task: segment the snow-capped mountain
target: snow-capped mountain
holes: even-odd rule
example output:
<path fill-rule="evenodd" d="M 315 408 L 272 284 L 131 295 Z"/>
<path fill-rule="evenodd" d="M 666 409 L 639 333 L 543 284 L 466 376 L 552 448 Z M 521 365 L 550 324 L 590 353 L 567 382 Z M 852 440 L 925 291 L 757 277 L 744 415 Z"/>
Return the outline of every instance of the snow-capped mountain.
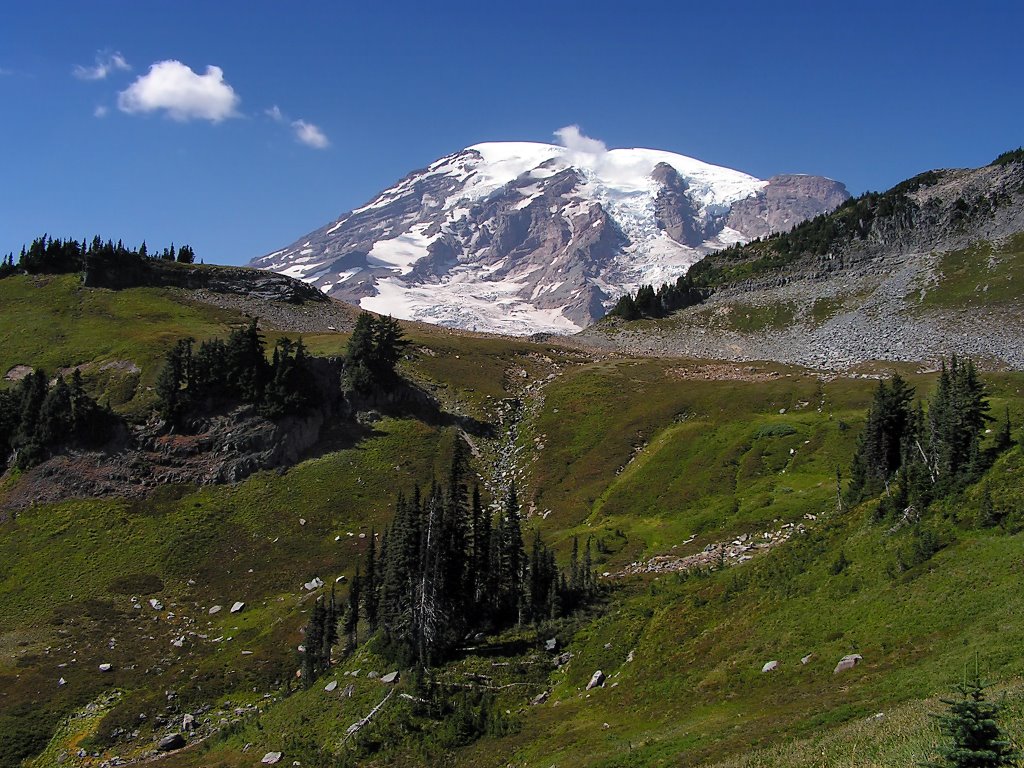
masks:
<path fill-rule="evenodd" d="M 521 335 L 537 332 L 573 333 L 600 318 L 620 295 L 643 284 L 672 281 L 708 252 L 781 230 L 833 208 L 849 197 L 843 184 L 819 177 L 787 174 L 766 180 L 669 152 L 647 149 L 605 149 L 596 142 L 582 150 L 555 145 L 515 142 L 478 144 L 443 158 L 410 175 L 369 202 L 284 248 L 252 261 L 251 265 L 303 279 L 332 295 L 376 312 L 454 327 Z"/>

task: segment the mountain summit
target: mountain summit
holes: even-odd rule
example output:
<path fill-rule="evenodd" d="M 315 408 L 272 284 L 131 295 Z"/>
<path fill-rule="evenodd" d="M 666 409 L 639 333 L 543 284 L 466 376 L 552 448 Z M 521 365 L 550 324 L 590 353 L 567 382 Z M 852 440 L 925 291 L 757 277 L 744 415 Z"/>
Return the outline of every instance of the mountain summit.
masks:
<path fill-rule="evenodd" d="M 521 335 L 537 332 L 573 333 L 599 319 L 618 296 L 643 284 L 672 280 L 711 251 L 789 228 L 804 220 L 835 208 L 849 197 L 843 184 L 817 176 L 781 175 L 765 180 L 673 153 L 649 149 L 605 149 L 600 142 L 580 137 L 566 146 L 519 142 L 478 144 L 445 157 L 408 176 L 367 203 L 280 250 L 252 261 L 250 265 L 304 279 L 327 293 L 373 311 L 453 327 Z"/>

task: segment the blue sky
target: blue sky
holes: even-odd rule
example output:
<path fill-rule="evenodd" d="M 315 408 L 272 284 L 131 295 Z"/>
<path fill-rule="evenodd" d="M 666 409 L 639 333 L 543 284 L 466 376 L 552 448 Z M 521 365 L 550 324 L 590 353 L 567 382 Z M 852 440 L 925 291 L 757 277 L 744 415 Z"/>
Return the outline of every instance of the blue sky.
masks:
<path fill-rule="evenodd" d="M 6 3 L 0 26 L 0 252 L 15 251 L 42 231 L 60 237 L 100 235 L 153 245 L 190 243 L 207 262 L 240 263 L 290 243 L 436 158 L 477 142 L 501 140 L 553 141 L 553 131 L 572 123 L 610 147 L 658 147 L 765 177 L 781 172 L 819 173 L 845 182 L 853 193 L 884 188 L 927 168 L 981 165 L 1024 142 L 1024 2 L 922 2 L 794 3 L 580 2 L 300 2 L 50 2 Z"/>

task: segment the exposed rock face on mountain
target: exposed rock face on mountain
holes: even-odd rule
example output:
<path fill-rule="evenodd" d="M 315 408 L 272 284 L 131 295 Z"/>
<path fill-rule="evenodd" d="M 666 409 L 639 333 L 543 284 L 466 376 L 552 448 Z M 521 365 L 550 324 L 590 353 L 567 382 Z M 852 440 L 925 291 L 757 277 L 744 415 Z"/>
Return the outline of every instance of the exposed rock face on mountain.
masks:
<path fill-rule="evenodd" d="M 476 145 L 416 171 L 368 203 L 283 249 L 254 260 L 251 265 L 303 279 L 329 294 L 371 310 L 454 327 L 519 334 L 574 332 L 600 318 L 619 295 L 640 285 L 673 279 L 711 251 L 782 229 L 833 208 L 848 197 L 844 185 L 815 176 L 779 176 L 767 181 L 671 153 L 644 149 L 581 152 L 547 144 L 493 143 Z"/>
<path fill-rule="evenodd" d="M 632 324 L 610 319 L 588 329 L 578 338 L 581 342 L 635 354 L 675 355 L 750 361 L 767 359 L 828 368 L 872 360 L 933 361 L 956 354 L 985 364 L 1024 369 L 1024 158 L 1020 158 L 979 168 L 932 171 L 902 183 L 882 195 L 864 196 L 825 217 L 799 227 L 790 234 L 709 256 L 692 274 L 708 286 L 709 299 L 654 323 Z M 732 215 L 743 216 L 761 204 L 754 197 L 734 206 Z M 764 195 L 765 211 L 771 197 Z"/>
<path fill-rule="evenodd" d="M 725 225 L 743 233 L 748 238 L 764 237 L 774 232 L 785 232 L 801 222 L 836 208 L 850 197 L 844 186 L 831 180 L 816 176 L 792 174 L 783 174 L 770 178 L 767 185 L 752 196 L 736 202 L 732 207 Z"/>

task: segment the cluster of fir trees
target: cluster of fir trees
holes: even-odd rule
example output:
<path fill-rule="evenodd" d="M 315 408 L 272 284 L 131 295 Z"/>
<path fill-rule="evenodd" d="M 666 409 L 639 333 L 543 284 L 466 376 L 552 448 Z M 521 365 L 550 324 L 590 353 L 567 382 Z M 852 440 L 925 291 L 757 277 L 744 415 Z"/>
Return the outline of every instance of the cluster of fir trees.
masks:
<path fill-rule="evenodd" d="M 888 381 L 879 381 L 853 462 L 847 497 L 852 504 L 884 493 L 880 514 L 899 512 L 909 507 L 922 509 L 933 500 L 947 496 L 978 480 L 998 455 L 1013 444 L 1008 412 L 989 450 L 982 450 L 981 441 L 987 423 L 992 422 L 984 385 L 971 361 L 961 362 L 954 357 L 949 365 L 944 362 L 926 409 L 921 401 L 914 405 L 915 391 L 897 373 Z"/>
<path fill-rule="evenodd" d="M 380 390 L 386 391 L 394 386 L 398 378 L 395 368 L 405 348 L 409 343 L 397 321 L 390 316 L 378 318 L 367 312 L 360 312 L 345 352 L 346 381 L 350 389 L 364 396 Z"/>
<path fill-rule="evenodd" d="M 666 317 L 674 311 L 699 304 L 709 296 L 708 291 L 697 287 L 694 283 L 692 277 L 688 274 L 680 276 L 673 284 L 662 284 L 656 292 L 652 285 L 640 286 L 635 295 L 625 294 L 619 299 L 616 305 L 608 314 L 628 321 L 643 318 L 659 318 Z"/>
<path fill-rule="evenodd" d="M 13 453 L 17 467 L 26 469 L 44 461 L 61 447 L 66 445 L 97 446 L 107 443 L 116 428 L 119 419 L 108 409 L 99 405 L 84 390 L 80 372 L 76 369 L 72 375 L 70 384 L 60 375 L 51 386 L 45 372 L 37 369 L 25 377 L 16 388 L 0 391 L 0 467 L 5 467 Z"/>
<path fill-rule="evenodd" d="M 350 650 L 356 646 L 359 622 L 363 618 L 371 634 L 375 634 L 379 651 L 400 666 L 425 668 L 444 662 L 462 639 L 480 632 L 497 632 L 528 621 L 536 623 L 565 616 L 592 597 L 597 588 L 591 570 L 589 540 L 581 563 L 578 540 L 574 544 L 569 576 L 558 569 L 553 551 L 535 534 L 529 556 L 523 542 L 519 505 L 514 486 L 510 489 L 500 512 L 493 516 L 482 504 L 478 487 L 468 492 L 466 461 L 460 449 L 456 451 L 447 488 L 436 483 L 426 495 L 417 487 L 410 498 L 399 495 L 394 519 L 377 550 L 376 535 L 371 535 L 363 569 L 352 582 L 341 628 Z"/>
<path fill-rule="evenodd" d="M 73 239 L 64 240 L 51 238 L 44 234 L 22 249 L 16 265 L 13 254 L 7 254 L 0 266 L 0 277 L 20 272 L 32 274 L 58 274 L 82 271 L 89 259 L 108 260 L 141 260 L 152 258 L 190 264 L 195 262 L 195 251 L 187 244 L 176 249 L 173 243 L 167 248 L 150 256 L 145 241 L 138 249 L 130 249 L 119 240 L 116 244 L 111 240 L 103 241 L 97 234 L 90 243 L 84 239 L 80 242 Z"/>
<path fill-rule="evenodd" d="M 304 639 L 300 669 L 303 685 L 308 688 L 314 681 L 330 667 L 332 649 L 339 641 L 337 607 L 335 591 L 332 584 L 329 600 L 317 599 L 314 604 L 309 621 L 304 631 Z"/>
<path fill-rule="evenodd" d="M 267 362 L 264 340 L 254 319 L 247 327 L 234 330 L 226 340 L 216 339 L 201 342 L 196 349 L 192 338 L 181 339 L 167 354 L 156 384 L 159 414 L 172 426 L 182 426 L 190 415 L 223 405 L 241 402 L 254 405 L 259 413 L 269 419 L 305 412 L 315 400 L 306 350 L 301 340 L 279 339 L 275 345 L 271 361 Z"/>

